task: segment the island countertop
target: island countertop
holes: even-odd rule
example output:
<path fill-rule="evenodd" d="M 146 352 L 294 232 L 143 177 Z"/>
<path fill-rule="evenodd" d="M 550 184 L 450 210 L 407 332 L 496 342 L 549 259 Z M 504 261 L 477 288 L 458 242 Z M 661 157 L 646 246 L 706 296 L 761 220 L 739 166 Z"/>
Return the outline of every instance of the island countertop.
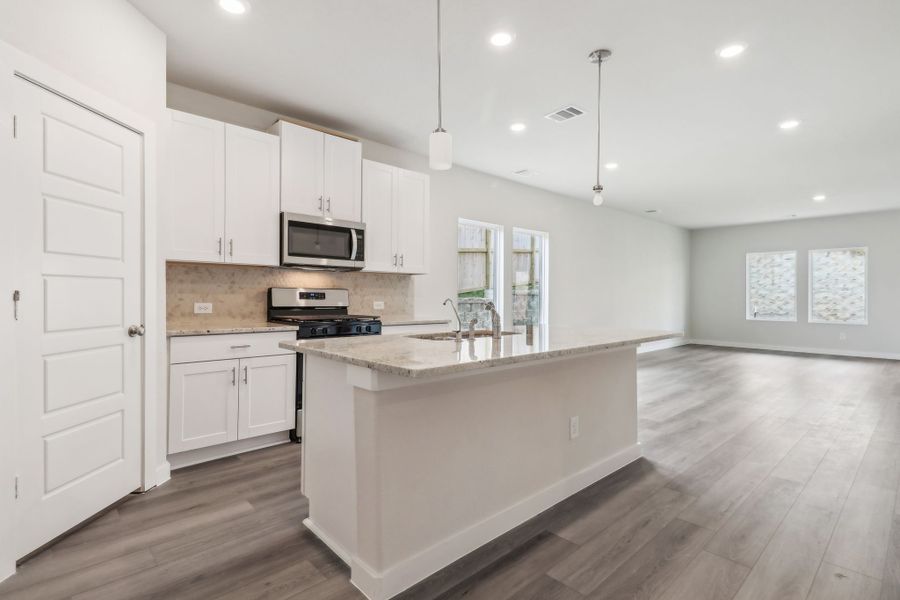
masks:
<path fill-rule="evenodd" d="M 568 328 L 535 326 L 528 331 L 525 327 L 514 327 L 514 334 L 502 336 L 500 340 L 484 337 L 464 341 L 423 339 L 413 336 L 368 336 L 280 342 L 279 347 L 379 371 L 410 378 L 431 377 L 530 361 L 576 355 L 680 337 L 683 333 L 661 330 Z"/>

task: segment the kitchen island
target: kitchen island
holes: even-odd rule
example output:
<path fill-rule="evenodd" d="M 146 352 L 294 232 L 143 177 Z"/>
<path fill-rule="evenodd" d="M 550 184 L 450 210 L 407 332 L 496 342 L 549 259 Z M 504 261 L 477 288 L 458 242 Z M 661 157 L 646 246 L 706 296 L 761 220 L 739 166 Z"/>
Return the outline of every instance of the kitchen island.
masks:
<path fill-rule="evenodd" d="M 351 580 L 370 600 L 388 599 L 557 503 L 642 456 L 637 437 L 636 350 L 639 344 L 677 337 L 675 332 L 631 330 L 578 330 L 536 326 L 497 338 L 442 340 L 421 336 L 379 336 L 284 342 L 280 346 L 305 354 L 302 488 L 309 501 L 309 517 L 304 523 L 351 567 Z"/>

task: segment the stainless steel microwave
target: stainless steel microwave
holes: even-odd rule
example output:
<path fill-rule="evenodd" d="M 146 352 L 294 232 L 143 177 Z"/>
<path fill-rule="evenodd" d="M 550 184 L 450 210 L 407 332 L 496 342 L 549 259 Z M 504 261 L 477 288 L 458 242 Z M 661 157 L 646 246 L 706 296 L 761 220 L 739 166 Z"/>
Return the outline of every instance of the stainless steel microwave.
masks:
<path fill-rule="evenodd" d="M 307 215 L 282 212 L 281 217 L 281 265 L 286 266 L 323 270 L 360 270 L 364 268 L 365 224 Z"/>

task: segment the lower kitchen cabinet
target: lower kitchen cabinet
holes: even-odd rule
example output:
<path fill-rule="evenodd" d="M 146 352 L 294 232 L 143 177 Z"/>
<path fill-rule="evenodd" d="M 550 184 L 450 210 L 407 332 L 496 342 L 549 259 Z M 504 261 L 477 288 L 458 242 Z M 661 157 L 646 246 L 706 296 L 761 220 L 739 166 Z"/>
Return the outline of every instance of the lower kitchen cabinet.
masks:
<path fill-rule="evenodd" d="M 263 333 L 172 338 L 170 342 L 169 424 L 168 452 L 172 454 L 294 429 L 296 377 L 296 353 L 276 349 L 278 339 L 286 339 L 283 334 Z M 254 350 L 275 351 L 280 354 L 257 356 L 250 355 Z"/>

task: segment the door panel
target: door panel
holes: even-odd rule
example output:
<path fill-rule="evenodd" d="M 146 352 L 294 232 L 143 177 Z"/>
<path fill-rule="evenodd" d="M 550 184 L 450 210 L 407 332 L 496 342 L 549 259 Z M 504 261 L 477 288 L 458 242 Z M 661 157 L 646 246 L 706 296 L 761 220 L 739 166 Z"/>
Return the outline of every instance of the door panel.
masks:
<path fill-rule="evenodd" d="M 18 362 L 18 465 L 19 483 L 17 556 L 25 555 L 138 488 L 141 483 L 141 338 L 129 338 L 126 327 L 142 321 L 142 140 L 139 135 L 66 100 L 19 79 L 15 84 L 18 123 L 17 168 L 23 191 L 13 208 L 20 235 L 15 271 L 21 293 L 16 340 Z"/>
<path fill-rule="evenodd" d="M 169 246 L 166 257 L 173 260 L 220 262 L 224 261 L 225 211 L 225 146 L 224 123 L 190 114 L 172 110 L 167 151 L 167 193 L 163 199 L 167 217 L 162 219 L 169 231 Z"/>
<path fill-rule="evenodd" d="M 361 143 L 336 136 L 326 135 L 324 141 L 325 163 L 325 185 L 324 190 L 326 202 L 326 216 L 336 219 L 350 221 L 361 221 L 361 172 L 362 164 Z"/>
<path fill-rule="evenodd" d="M 230 360 L 180 364 L 171 366 L 170 376 L 169 453 L 180 452 L 236 440 L 237 436 L 238 390 L 237 384 L 239 360 Z"/>
<path fill-rule="evenodd" d="M 277 266 L 279 262 L 279 137 L 270 134 L 226 124 L 225 129 L 226 148 L 225 157 L 225 202 L 226 226 L 225 231 L 228 242 L 227 262 L 258 265 Z"/>
<path fill-rule="evenodd" d="M 322 210 L 324 157 L 323 132 L 282 121 L 277 124 L 281 140 L 281 211 L 302 214 L 322 216 Z"/>
<path fill-rule="evenodd" d="M 240 360 L 240 375 L 241 379 L 238 418 L 238 438 L 243 439 L 255 436 L 287 430 L 294 427 L 295 411 L 296 359 L 294 355 L 273 356 L 249 358 Z"/>
<path fill-rule="evenodd" d="M 366 223 L 365 240 L 365 271 L 388 272 L 397 272 L 397 264 L 395 260 L 396 246 L 396 231 L 393 226 L 394 216 L 394 201 L 396 194 L 398 168 L 392 166 L 367 160 L 363 162 L 363 202 L 362 220 Z"/>
<path fill-rule="evenodd" d="M 398 237 L 398 249 L 401 255 L 400 271 L 407 273 L 426 273 L 428 269 L 428 246 L 429 176 L 399 168 L 397 209 Z"/>

